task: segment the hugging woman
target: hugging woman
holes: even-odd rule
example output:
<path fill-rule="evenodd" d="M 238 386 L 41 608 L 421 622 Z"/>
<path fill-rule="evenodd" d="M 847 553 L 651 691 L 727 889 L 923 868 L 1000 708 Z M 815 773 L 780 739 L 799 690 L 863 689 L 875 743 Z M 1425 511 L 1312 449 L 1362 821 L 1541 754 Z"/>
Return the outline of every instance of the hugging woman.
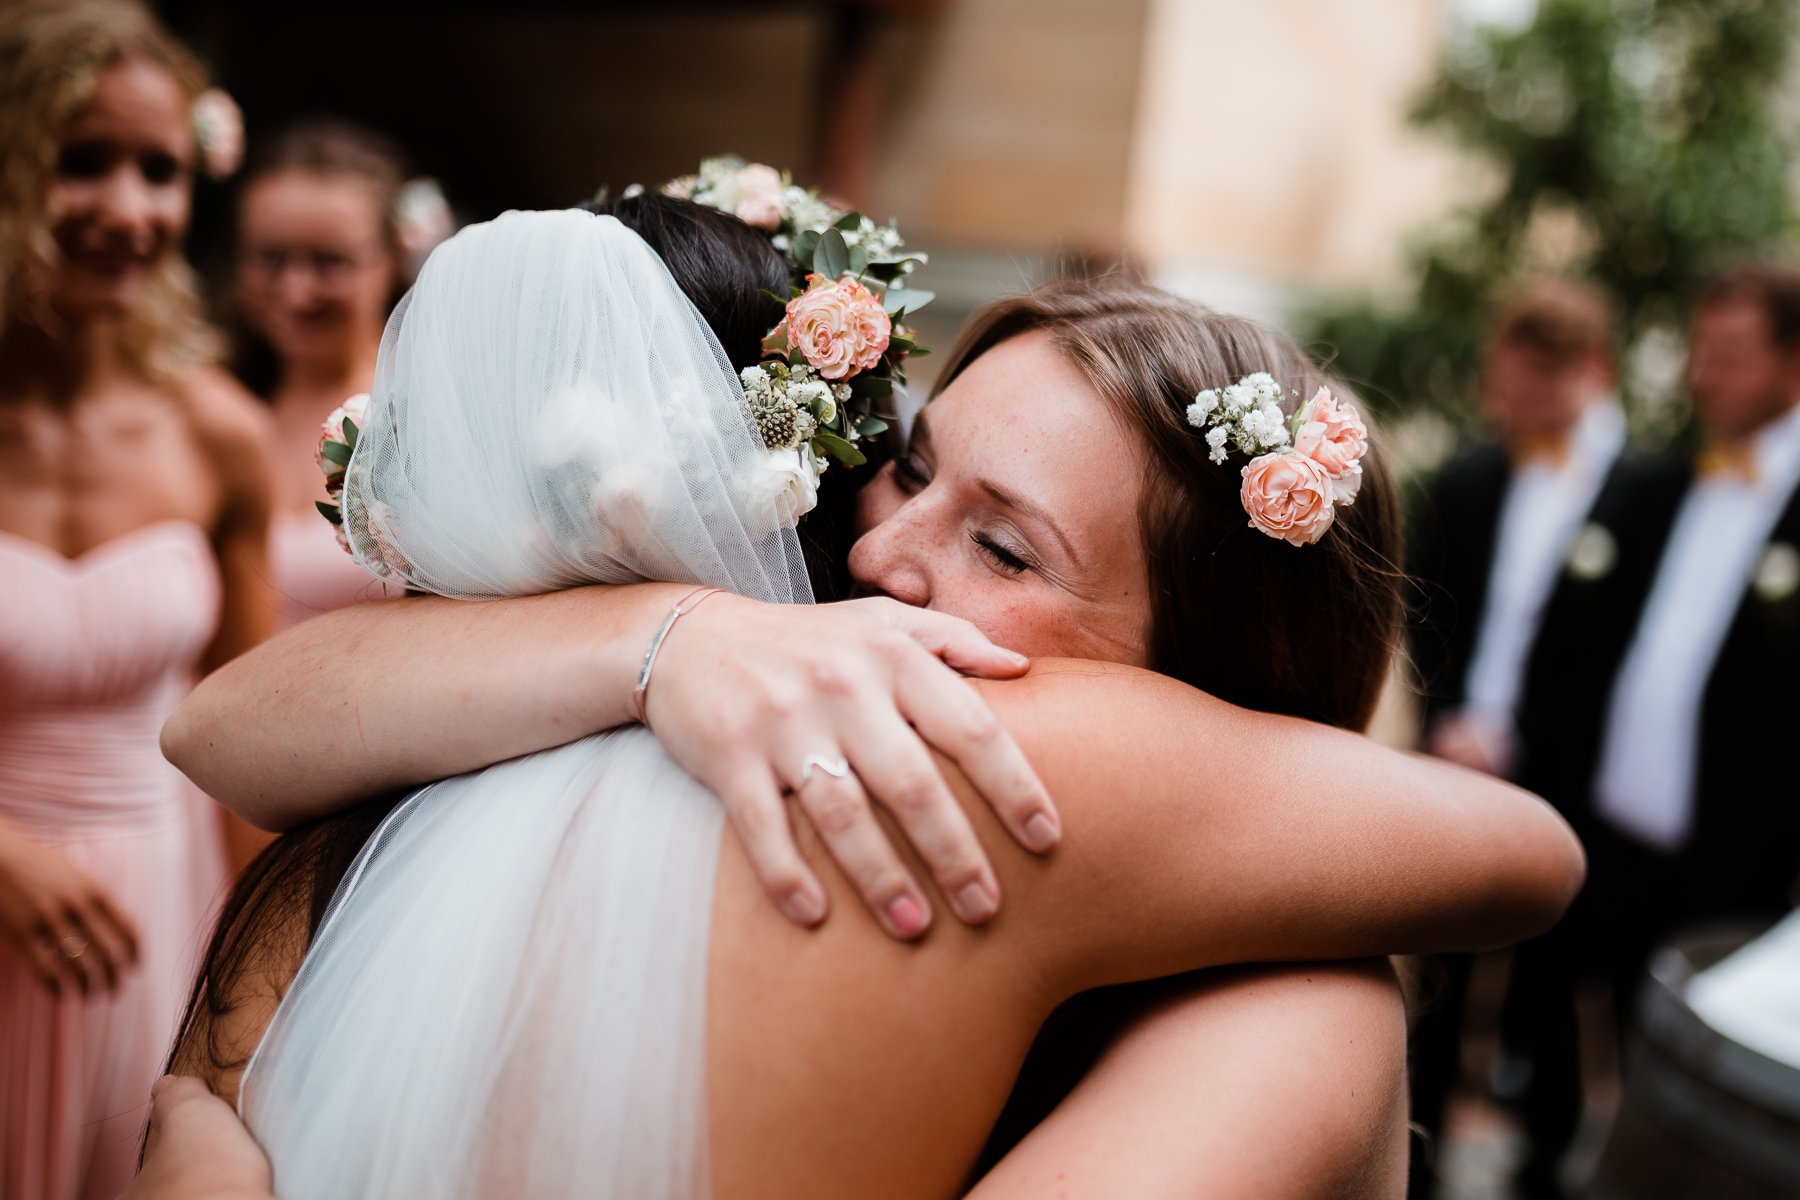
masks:
<path fill-rule="evenodd" d="M 1580 880 L 1580 849 L 1553 813 L 1507 785 L 1378 748 L 1356 734 L 1372 710 L 1399 622 L 1392 485 L 1374 454 L 1285 484 L 1245 458 L 1288 437 L 1278 418 L 1217 430 L 1248 376 L 1312 397 L 1328 382 L 1287 338 L 1142 287 L 1055 286 L 979 313 L 959 343 L 905 453 L 863 488 L 849 569 L 865 598 L 809 607 L 791 526 L 736 480 L 763 450 L 731 373 L 759 356 L 709 289 L 760 252 L 716 213 L 646 196 L 613 214 L 511 214 L 445 243 L 393 324 L 347 485 L 371 515 L 350 533 L 359 555 L 439 594 L 308 622 L 207 682 L 164 731 L 170 757 L 215 794 L 288 834 L 246 880 L 216 939 L 174 1064 L 240 1101 L 285 1194 L 950 1195 L 964 1191 L 1038 1029 L 1060 1004 L 1092 989 L 1234 963 L 1339 959 L 1507 943 L 1551 924 Z M 1401 1020 L 1386 968 L 1353 965 L 1183 979 L 1160 988 L 1056 1110 L 973 1185 L 977 1196 L 1035 1195 L 1050 1176 L 1086 1193 L 1393 1194 L 1405 1171 Z M 530 439 L 575 395 L 639 470 L 676 472 L 618 489 Z M 469 770 L 402 801 L 345 871 L 374 815 L 329 816 L 360 799 Z M 653 636 L 660 644 L 641 728 L 627 730 L 639 670 Z M 858 896 L 890 934 L 825 912 Z M 649 390 L 618 387 L 627 361 L 664 373 Z M 961 921 L 936 923 L 921 870 Z M 1316 425 L 1350 419 L 1326 397 Z M 695 582 L 731 589 L 694 604 Z M 970 684 L 953 667 L 1009 678 Z"/>

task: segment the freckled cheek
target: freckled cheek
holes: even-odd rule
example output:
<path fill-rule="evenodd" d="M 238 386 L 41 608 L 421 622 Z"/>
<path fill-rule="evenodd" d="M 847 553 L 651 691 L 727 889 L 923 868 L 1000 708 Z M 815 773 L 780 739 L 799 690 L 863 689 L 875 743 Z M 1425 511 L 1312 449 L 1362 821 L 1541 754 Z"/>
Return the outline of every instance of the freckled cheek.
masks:
<path fill-rule="evenodd" d="M 996 643 L 1030 656 L 1080 656 L 1076 646 L 1077 632 L 1074 623 L 1064 619 L 1053 606 L 1045 604 L 1010 582 L 996 580 L 993 587 L 982 581 L 968 581 L 953 595 L 944 599 L 934 598 L 934 607 L 969 620 Z"/>

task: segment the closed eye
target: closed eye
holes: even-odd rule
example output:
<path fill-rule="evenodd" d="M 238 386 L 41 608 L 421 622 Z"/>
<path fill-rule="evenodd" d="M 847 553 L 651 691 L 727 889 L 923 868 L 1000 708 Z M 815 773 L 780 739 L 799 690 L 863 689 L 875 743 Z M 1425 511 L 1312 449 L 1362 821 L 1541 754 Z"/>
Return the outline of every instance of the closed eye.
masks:
<path fill-rule="evenodd" d="M 1016 575 L 1032 568 L 1030 563 L 998 541 L 979 531 L 971 531 L 969 536 L 978 549 L 996 568 L 1009 575 Z"/>
<path fill-rule="evenodd" d="M 894 464 L 895 480 L 906 490 L 910 492 L 920 490 L 930 482 L 930 478 L 915 456 L 909 453 L 896 459 Z"/>

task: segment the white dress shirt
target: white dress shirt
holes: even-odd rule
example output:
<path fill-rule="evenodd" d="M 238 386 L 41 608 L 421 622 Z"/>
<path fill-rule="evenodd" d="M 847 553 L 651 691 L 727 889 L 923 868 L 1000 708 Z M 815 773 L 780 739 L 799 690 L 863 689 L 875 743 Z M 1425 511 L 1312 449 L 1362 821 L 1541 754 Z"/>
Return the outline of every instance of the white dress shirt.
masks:
<path fill-rule="evenodd" d="M 1682 503 L 1661 558 L 1643 614 L 1612 690 L 1596 784 L 1597 809 L 1613 824 L 1647 844 L 1669 852 L 1679 850 L 1693 830 L 1702 702 L 1713 667 L 1771 534 L 1800 481 L 1800 405 L 1759 431 L 1751 444 L 1757 478 L 1721 477 L 1696 480 Z"/>
<path fill-rule="evenodd" d="M 1520 464 L 1513 472 L 1501 509 L 1482 617 L 1467 674 L 1461 715 L 1510 743 L 1525 665 L 1542 616 L 1567 551 L 1625 440 L 1625 421 L 1619 406 L 1610 401 L 1589 405 L 1572 433 L 1568 456 L 1561 462 L 1540 458 Z"/>

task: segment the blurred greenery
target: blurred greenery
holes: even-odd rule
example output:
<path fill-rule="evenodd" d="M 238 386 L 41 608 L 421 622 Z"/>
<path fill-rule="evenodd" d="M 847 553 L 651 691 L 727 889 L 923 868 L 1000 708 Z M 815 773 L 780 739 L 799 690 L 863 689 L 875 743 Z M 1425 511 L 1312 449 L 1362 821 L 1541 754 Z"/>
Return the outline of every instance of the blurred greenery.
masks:
<path fill-rule="evenodd" d="M 1418 100 L 1411 119 L 1468 151 L 1482 198 L 1409 246 L 1407 286 L 1399 296 L 1340 298 L 1301 313 L 1298 326 L 1377 407 L 1392 412 L 1437 411 L 1459 426 L 1467 421 L 1486 320 L 1497 297 L 1524 277 L 1555 272 L 1587 277 L 1613 297 L 1620 315 L 1627 401 L 1642 424 L 1666 426 L 1672 419 L 1671 373 L 1686 307 L 1709 271 L 1749 256 L 1784 253 L 1795 224 L 1790 158 L 1794 145 L 1779 104 L 1797 27 L 1794 0 L 1543 0 L 1528 28 L 1466 30 L 1451 39 L 1436 79 Z"/>

